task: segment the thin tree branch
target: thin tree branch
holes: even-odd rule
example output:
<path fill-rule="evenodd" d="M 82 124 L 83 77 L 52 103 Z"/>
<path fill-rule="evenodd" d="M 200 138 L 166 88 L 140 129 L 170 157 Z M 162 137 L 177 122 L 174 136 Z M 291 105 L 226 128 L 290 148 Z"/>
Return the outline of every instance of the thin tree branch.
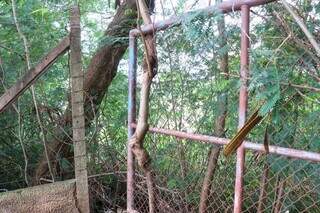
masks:
<path fill-rule="evenodd" d="M 18 104 L 17 112 L 19 112 L 18 115 L 18 136 L 19 140 L 22 150 L 24 158 L 25 164 L 24 171 L 24 175 L 25 181 L 27 185 L 28 186 L 29 186 L 28 175 L 28 159 L 25 146 L 22 138 L 22 129 L 23 129 L 20 111 L 20 107 Z"/>
<path fill-rule="evenodd" d="M 22 128 L 23 130 L 21 116 L 20 111 L 20 107 L 18 103 L 17 111 L 18 115 L 18 136 L 19 140 L 22 150 L 24 158 L 25 163 L 24 172 L 24 176 L 26 184 L 29 186 L 28 175 L 28 159 L 25 146 L 22 139 Z M 16 1 L 12 0 L 12 7 L 14 20 L 18 31 L 19 33 L 19 25 L 17 24 L 16 13 L 15 6 L 15 2 Z"/>
<path fill-rule="evenodd" d="M 320 92 L 320 88 L 310 86 L 306 85 L 294 84 L 290 82 L 289 83 L 283 82 L 278 83 L 281 85 L 288 86 L 289 86 L 300 89 L 309 90 L 313 92 Z M 229 76 L 235 78 L 239 78 L 239 75 L 227 73 L 222 73 L 222 75 Z M 246 79 L 250 80 L 251 78 L 249 77 Z"/>
<path fill-rule="evenodd" d="M 25 60 L 25 57 L 16 51 L 11 48 L 8 47 L 1 44 L 0 43 L 0 48 L 7 50 L 10 52 L 11 52 L 18 55 L 22 60 Z"/>
<path fill-rule="evenodd" d="M 273 11 L 274 16 L 277 18 L 278 22 L 274 22 L 279 26 L 282 27 L 287 34 L 292 35 L 293 42 L 300 48 L 304 50 L 318 65 L 320 64 L 320 60 L 315 53 L 310 50 L 310 46 L 306 45 L 304 41 L 299 38 L 295 36 L 293 32 L 284 19 L 280 14 L 275 11 Z"/>
<path fill-rule="evenodd" d="M 316 103 L 319 104 L 320 104 L 320 102 L 316 100 L 314 100 L 314 99 L 309 97 L 301 92 L 299 89 L 295 89 L 297 92 L 301 97 Z"/>
<path fill-rule="evenodd" d="M 34 87 L 32 84 L 31 89 L 32 97 L 36 113 L 37 120 L 41 131 L 41 135 L 44 147 L 47 160 L 48 164 L 49 171 L 53 182 L 54 182 L 54 177 L 51 166 L 49 157 L 48 156 L 48 152 L 46 142 L 46 137 L 43 126 L 41 120 L 37 104 Z M 12 0 L 12 9 L 14 21 L 17 31 L 23 42 L 25 54 L 25 57 L 27 65 L 28 70 L 32 69 L 31 68 L 30 58 L 30 54 L 28 46 L 28 42 L 26 37 L 21 30 L 20 27 L 19 23 L 17 19 L 16 9 L 16 5 L 15 0 Z"/>
<path fill-rule="evenodd" d="M 320 48 L 318 44 L 311 33 L 309 31 L 304 23 L 300 18 L 292 9 L 288 3 L 284 0 L 281 0 L 282 3 L 287 10 L 293 17 L 298 25 L 299 25 L 301 29 L 305 34 L 308 39 L 316 51 L 319 57 L 320 57 Z"/>

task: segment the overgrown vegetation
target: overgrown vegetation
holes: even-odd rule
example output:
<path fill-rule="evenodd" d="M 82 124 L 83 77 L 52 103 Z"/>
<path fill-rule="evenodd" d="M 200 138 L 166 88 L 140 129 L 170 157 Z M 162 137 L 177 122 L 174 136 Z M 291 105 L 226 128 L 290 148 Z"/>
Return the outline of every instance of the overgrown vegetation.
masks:
<path fill-rule="evenodd" d="M 152 83 L 149 124 L 158 127 L 214 135 L 214 122 L 221 112 L 218 107 L 221 93 L 227 96 L 227 110 L 225 136 L 230 139 L 236 132 L 238 127 L 239 60 L 240 44 L 239 12 L 225 15 L 227 43 L 222 49 L 217 26 L 223 15 L 217 14 L 206 15 L 193 13 L 183 19 L 182 25 L 157 34 L 158 75 Z M 273 3 L 262 7 L 252 8 L 250 42 L 249 115 L 261 105 L 260 113 L 266 117 L 249 135 L 247 139 L 259 143 L 267 140 L 269 144 L 320 153 L 320 104 L 320 58 L 303 32 L 292 17 L 280 3 Z M 127 130 L 127 52 L 118 65 L 118 71 L 101 103 L 86 109 L 92 111 L 93 118 L 87 129 L 88 160 L 89 176 L 99 174 L 89 179 L 91 195 L 94 199 L 93 206 L 97 212 L 108 209 L 125 208 L 125 185 Z M 248 151 L 246 157 L 244 212 L 256 212 L 258 207 L 263 211 L 320 212 L 320 165 L 308 161 L 288 159 L 284 157 Z M 145 139 L 145 145 L 151 157 L 156 181 L 156 197 L 161 210 L 165 212 L 198 212 L 202 182 L 207 166 L 208 155 L 211 145 L 195 143 L 188 140 L 153 134 L 148 134 Z M 21 142 L 25 145 L 28 161 L 27 174 L 31 181 L 43 152 L 42 134 L 37 121 L 30 91 L 26 91 L 15 104 L 20 114 L 12 107 L 0 115 L 0 190 L 4 191 L 27 187 L 24 169 L 25 165 Z M 68 1 L 61 1 L 17 0 L 17 14 L 21 29 L 28 40 L 32 65 L 43 55 L 68 33 Z M 64 133 L 71 133 L 63 124 L 64 115 L 67 108 L 70 89 L 68 55 L 58 60 L 35 85 L 36 97 L 42 122 L 48 138 L 65 138 L 65 135 L 57 135 L 56 129 L 62 128 Z M 15 83 L 27 70 L 24 48 L 13 21 L 11 1 L 0 1 L 0 93 Z M 80 2 L 82 14 L 84 68 L 88 67 L 95 52 L 109 45 L 126 45 L 127 36 L 108 40 L 104 32 L 116 12 L 111 1 L 95 0 Z M 218 160 L 210 191 L 208 212 L 232 211 L 234 186 L 235 157 L 225 158 L 221 155 Z M 290 3 L 294 10 L 301 18 L 320 46 L 320 4 L 316 1 L 299 0 Z M 73 159 L 57 151 L 53 160 L 57 162 L 55 172 L 56 181 L 73 178 Z M 141 170 L 137 175 L 137 188 L 136 205 L 139 212 L 146 212 L 148 208 L 146 183 Z M 164 15 L 183 12 L 185 5 L 192 5 L 194 1 L 174 1 L 174 11 L 169 1 L 164 1 L 164 8 L 157 6 L 155 12 L 158 20 Z M 229 73 L 220 73 L 219 58 L 227 53 L 229 57 Z M 139 64 L 142 65 L 143 45 L 140 40 L 138 50 Z M 140 90 L 142 69 L 139 65 L 138 90 Z M 262 189 L 266 191 L 265 199 L 260 199 Z M 130 25 L 137 22 L 133 13 Z M 66 141 L 71 149 L 73 145 Z M 267 181 L 263 182 L 264 174 Z"/>

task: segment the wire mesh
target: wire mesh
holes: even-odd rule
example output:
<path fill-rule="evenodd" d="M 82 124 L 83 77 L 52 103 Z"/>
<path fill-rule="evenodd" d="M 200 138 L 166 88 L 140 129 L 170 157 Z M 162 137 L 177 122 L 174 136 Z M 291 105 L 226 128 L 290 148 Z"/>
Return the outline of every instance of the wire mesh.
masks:
<path fill-rule="evenodd" d="M 152 85 L 150 122 L 151 126 L 212 135 L 216 135 L 215 122 L 221 114 L 220 105 L 227 98 L 225 106 L 227 113 L 224 131 L 225 137 L 230 138 L 236 133 L 238 124 L 239 56 L 239 38 L 240 32 L 239 13 L 234 13 L 225 16 L 226 25 L 227 45 L 221 47 L 221 37 L 217 26 L 222 17 L 220 14 L 206 14 L 192 13 L 183 19 L 182 26 L 172 28 L 156 34 L 159 63 L 159 72 Z M 249 116 L 262 104 L 265 111 L 272 110 L 261 123 L 248 135 L 247 139 L 259 143 L 266 141 L 271 145 L 275 145 L 309 151 L 319 152 L 319 91 L 315 89 L 319 83 L 311 76 L 319 73 L 316 66 L 307 40 L 294 23 L 283 16 L 285 12 L 277 4 L 257 9 L 253 7 L 250 41 L 251 45 L 250 56 Z M 93 124 L 87 128 L 88 160 L 90 188 L 93 209 L 98 212 L 108 211 L 121 212 L 125 210 L 126 158 L 126 145 L 127 87 L 126 64 L 122 62 L 105 99 L 99 107 L 99 113 L 95 115 Z M 243 205 L 243 212 L 320 212 L 319 183 L 319 164 L 275 155 L 246 151 L 245 182 Z M 151 156 L 156 182 L 156 201 L 157 212 L 198 212 L 202 187 L 207 168 L 209 153 L 213 146 L 179 138 L 154 134 L 148 134 L 145 140 L 145 145 Z M 67 125 L 57 133 L 54 128 L 59 126 L 68 102 L 69 86 L 67 56 L 45 74 L 36 85 L 36 91 L 39 107 L 43 103 L 42 119 L 49 138 L 57 136 L 71 146 L 63 136 L 71 130 Z M 13 110 L 1 115 L 1 147 L 7 147 L 1 151 L 1 175 L 0 191 L 26 187 L 24 176 L 24 161 L 21 148 L 17 138 L 18 118 L 13 122 L 8 122 L 8 118 L 14 114 Z M 233 212 L 235 169 L 235 157 L 227 158 L 220 154 L 212 180 L 207 201 L 206 212 Z M 29 158 L 28 174 L 36 169 L 38 157 L 29 153 L 42 153 L 43 149 L 41 134 L 30 103 L 31 97 L 28 92 L 18 100 L 23 117 L 23 137 Z M 148 195 L 143 171 L 136 169 L 135 208 L 140 212 L 148 212 Z M 63 158 L 57 153 L 56 160 L 61 171 L 56 171 L 57 180 L 73 178 L 72 159 Z M 220 73 L 220 58 L 225 52 L 229 54 L 229 73 Z M 7 70 L 5 78 L 9 87 L 17 77 Z M 307 50 L 300 47 L 290 35 L 290 31 L 306 46 Z M 143 46 L 140 41 L 138 58 L 141 62 Z M 3 57 L 3 61 L 10 61 L 11 55 Z M 141 83 L 138 77 L 138 91 Z M 141 74 L 140 66 L 137 73 Z"/>
<path fill-rule="evenodd" d="M 231 138 L 237 130 L 238 93 L 240 82 L 238 71 L 240 67 L 239 62 L 239 17 L 236 13 L 226 17 L 227 26 L 226 35 L 228 35 L 227 45 L 221 47 L 221 38 L 216 27 L 221 17 L 218 13 L 210 16 L 195 13 L 183 19 L 182 26 L 169 29 L 156 34 L 159 65 L 158 73 L 153 83 L 150 106 L 150 125 L 161 128 L 215 135 L 214 123 L 220 114 L 221 96 L 227 97 L 227 102 L 224 102 L 227 114 L 224 132 L 227 138 Z M 316 107 L 320 95 L 311 88 L 317 81 L 304 73 L 305 68 L 296 62 L 307 59 L 300 55 L 290 56 L 287 49 L 294 45 L 287 35 L 281 33 L 269 44 L 268 33 L 258 30 L 267 24 L 260 20 L 251 25 L 253 33 L 250 35 L 251 55 L 248 115 L 252 114 L 255 110 L 260 109 L 259 113 L 266 117 L 246 138 L 250 141 L 315 152 L 319 152 L 318 141 L 318 128 L 316 116 L 320 113 Z M 246 151 L 246 159 L 244 179 L 245 183 L 242 212 L 319 212 L 319 164 L 297 159 L 291 159 L 287 157 L 251 151 Z M 199 212 L 201 200 L 200 196 L 212 144 L 201 144 L 189 140 L 150 133 L 144 141 L 152 159 L 156 182 L 156 204 L 157 212 Z M 205 212 L 233 212 L 235 171 L 235 158 L 226 158 L 220 154 L 211 182 L 209 195 Z M 148 212 L 148 195 L 142 171 L 140 171 L 135 194 L 135 207 L 140 212 Z M 225 53 L 229 53 L 229 73 L 221 73 L 219 60 Z M 269 12 L 258 8 L 258 13 L 264 14 Z M 276 30 L 283 29 L 278 25 Z M 143 50 L 142 43 L 139 50 Z"/>

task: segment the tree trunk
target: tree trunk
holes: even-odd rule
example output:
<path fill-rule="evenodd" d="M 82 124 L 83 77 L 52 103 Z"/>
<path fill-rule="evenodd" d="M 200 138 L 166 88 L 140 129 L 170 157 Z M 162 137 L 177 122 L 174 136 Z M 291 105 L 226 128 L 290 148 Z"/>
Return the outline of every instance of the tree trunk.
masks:
<path fill-rule="evenodd" d="M 141 37 L 144 44 L 145 51 L 143 61 L 143 71 L 139 110 L 137 125 L 135 132 L 130 139 L 129 144 L 132 152 L 138 161 L 138 165 L 142 168 L 146 177 L 147 189 L 148 189 L 149 209 L 149 213 L 153 213 L 156 212 L 155 203 L 156 200 L 154 186 L 154 176 L 153 172 L 151 168 L 151 159 L 147 151 L 143 145 L 145 136 L 148 130 L 149 108 L 150 92 L 151 88 L 152 80 L 157 73 L 158 62 L 157 57 L 155 39 L 154 34 L 149 34 Z M 145 0 L 138 0 L 137 3 L 139 7 L 139 12 L 145 24 L 151 24 L 152 22 L 150 17 L 149 10 L 144 1 Z"/>
<path fill-rule="evenodd" d="M 210 151 L 207 169 L 204 179 L 201 192 L 199 208 L 199 213 L 204 213 L 209 211 L 207 211 L 208 205 L 207 207 L 208 202 L 209 194 L 210 196 L 210 191 L 212 183 L 212 179 L 214 175 L 217 166 L 217 162 L 220 154 L 220 147 L 212 147 Z"/>
<path fill-rule="evenodd" d="M 208 212 L 207 207 L 208 199 L 210 194 L 210 190 L 212 185 L 212 181 L 214 174 L 216 170 L 218 160 L 220 153 L 221 147 L 217 146 L 213 146 L 209 153 L 208 164 L 202 187 L 200 198 L 199 209 L 199 213 L 203 213 Z M 220 137 L 224 137 L 225 127 L 225 123 L 227 112 L 227 95 L 226 91 L 218 95 L 218 116 L 215 123 L 214 131 L 216 136 Z M 221 39 L 221 44 L 220 42 L 221 49 L 227 45 L 227 39 L 225 33 L 225 25 L 224 18 L 220 19 L 218 25 L 219 35 Z M 228 52 L 222 54 L 220 61 L 220 72 L 223 74 L 228 74 Z M 223 75 L 221 76 L 226 76 L 221 79 L 228 79 L 227 75 Z"/>
<path fill-rule="evenodd" d="M 281 177 L 278 177 L 277 184 L 276 188 L 275 201 L 273 205 L 273 212 L 276 213 L 280 213 L 281 211 L 283 199 L 285 184 L 285 180 L 282 180 Z"/>
<path fill-rule="evenodd" d="M 264 166 L 263 173 L 261 177 L 260 189 L 260 193 L 259 198 L 257 212 L 260 213 L 264 212 L 264 210 L 266 206 L 267 192 L 268 181 L 269 169 L 269 165 L 267 161 Z"/>
<path fill-rule="evenodd" d="M 93 110 L 96 112 L 111 82 L 116 74 L 118 65 L 128 46 L 128 40 L 126 39 L 122 40 L 118 38 L 128 38 L 129 31 L 135 26 L 137 16 L 136 9 L 135 0 L 127 0 L 123 5 L 118 8 L 113 20 L 109 25 L 105 33 L 105 42 L 101 48 L 99 48 L 92 58 L 85 75 L 84 89 L 85 93 L 85 102 L 84 102 L 86 122 L 87 127 L 94 118 Z M 54 135 L 54 139 L 48 143 L 49 158 L 54 168 L 57 169 L 57 156 L 62 156 L 67 159 L 72 158 L 71 146 L 72 142 L 70 138 L 71 132 L 71 124 L 72 120 L 70 103 L 65 112 L 61 124 L 61 128 L 56 128 Z M 47 161 L 44 155 L 40 160 L 34 175 L 34 183 L 38 185 L 40 177 L 46 177 L 48 173 Z M 64 133 L 61 129 L 65 131 Z"/>

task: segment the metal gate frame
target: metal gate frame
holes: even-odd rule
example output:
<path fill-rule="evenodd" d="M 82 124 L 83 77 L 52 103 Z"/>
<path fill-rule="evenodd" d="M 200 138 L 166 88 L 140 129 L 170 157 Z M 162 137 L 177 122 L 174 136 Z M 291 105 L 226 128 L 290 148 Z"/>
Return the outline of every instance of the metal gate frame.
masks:
<path fill-rule="evenodd" d="M 196 11 L 209 14 L 216 12 L 227 13 L 237 11 L 241 11 L 241 30 L 240 75 L 241 85 L 240 89 L 238 114 L 239 118 L 238 125 L 238 129 L 244 125 L 246 118 L 246 114 L 248 99 L 247 82 L 247 78 L 249 74 L 249 37 L 250 15 L 250 8 L 274 2 L 277 0 L 229 0 L 214 6 L 209 7 Z M 136 90 L 137 82 L 136 78 L 137 64 L 137 40 L 141 35 L 152 34 L 158 31 L 165 30 L 170 27 L 177 26 L 182 23 L 182 17 L 188 15 L 187 13 L 181 16 L 172 18 L 159 22 L 142 26 L 141 29 L 134 29 L 129 32 L 129 63 L 128 84 L 129 88 L 128 97 L 128 134 L 129 140 L 134 133 L 136 125 Z M 234 201 L 234 213 L 240 213 L 242 208 L 244 180 L 243 182 L 245 158 L 245 150 L 248 149 L 260 152 L 265 152 L 264 145 L 248 141 L 246 141 L 237 149 L 236 166 L 236 173 Z M 153 127 L 149 127 L 148 131 L 155 133 L 178 137 L 195 141 L 219 145 L 226 145 L 230 139 L 204 135 L 184 132 L 175 130 L 163 129 Z M 316 162 L 320 162 L 320 153 L 306 151 L 302 150 L 269 145 L 269 153 L 288 157 Z M 134 212 L 134 196 L 135 176 L 134 157 L 130 147 L 131 146 L 127 146 L 127 212 Z"/>

